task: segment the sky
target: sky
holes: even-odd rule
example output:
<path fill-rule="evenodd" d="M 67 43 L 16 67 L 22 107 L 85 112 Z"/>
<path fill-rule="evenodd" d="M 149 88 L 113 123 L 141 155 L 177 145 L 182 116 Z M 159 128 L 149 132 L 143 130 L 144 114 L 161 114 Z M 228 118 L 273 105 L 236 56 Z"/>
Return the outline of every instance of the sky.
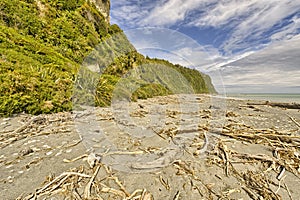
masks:
<path fill-rule="evenodd" d="M 300 1 L 294 0 L 111 0 L 111 23 L 119 25 L 139 52 L 145 55 L 171 60 L 171 62 L 194 68 L 211 76 L 214 84 L 218 92 L 235 93 L 300 93 Z"/>

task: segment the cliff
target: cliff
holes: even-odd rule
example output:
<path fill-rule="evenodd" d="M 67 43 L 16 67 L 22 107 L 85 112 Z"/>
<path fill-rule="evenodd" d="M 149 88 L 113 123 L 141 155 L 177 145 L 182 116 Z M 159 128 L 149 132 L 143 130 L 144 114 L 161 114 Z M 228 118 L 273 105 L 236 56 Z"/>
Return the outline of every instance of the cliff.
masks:
<path fill-rule="evenodd" d="M 91 0 L 91 2 L 93 2 L 96 6 L 96 7 L 102 14 L 104 16 L 107 23 L 110 23 L 110 0 Z"/>
<path fill-rule="evenodd" d="M 0 6 L 0 115 L 9 115 L 22 112 L 34 114 L 58 112 L 72 110 L 73 103 L 83 99 L 76 99 L 76 94 L 89 100 L 95 101 L 95 105 L 106 106 L 110 104 L 114 89 L 121 78 L 137 66 L 147 64 L 156 65 L 166 62 L 146 58 L 137 52 L 117 25 L 109 25 L 109 14 L 110 0 L 95 0 L 91 1 L 81 0 L 57 0 L 53 1 L 41 0 L 1 0 Z M 160 95 L 165 95 L 174 93 L 167 83 L 155 80 L 149 83 L 148 77 L 143 77 L 137 84 L 141 87 L 132 93 L 132 100 Z M 88 80 L 92 76 L 98 76 L 87 69 L 82 69 L 82 64 L 99 44 L 105 44 L 105 51 L 102 51 L 101 58 L 97 60 L 97 65 L 102 69 L 102 76 L 96 78 L 96 92 L 87 92 L 89 88 L 81 88 L 81 84 L 89 85 Z M 189 82 L 196 93 L 211 92 L 209 85 L 203 79 L 204 75 L 197 71 L 168 63 L 168 65 L 181 73 Z"/>

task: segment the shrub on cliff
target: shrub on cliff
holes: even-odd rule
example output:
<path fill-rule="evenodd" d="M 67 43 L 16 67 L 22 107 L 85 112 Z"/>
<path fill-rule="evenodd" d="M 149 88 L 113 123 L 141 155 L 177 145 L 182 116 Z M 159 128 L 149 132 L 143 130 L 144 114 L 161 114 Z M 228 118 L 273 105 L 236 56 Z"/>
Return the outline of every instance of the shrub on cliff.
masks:
<path fill-rule="evenodd" d="M 137 52 L 117 25 L 109 25 L 106 21 L 104 16 L 100 13 L 95 5 L 89 1 L 82 0 L 3 0 L 0 3 L 0 115 L 9 115 L 22 112 L 34 114 L 68 111 L 72 109 L 72 102 L 92 101 L 94 105 L 103 106 L 109 105 L 116 85 L 122 77 L 136 67 L 145 64 L 159 65 L 163 64 L 175 69 L 185 77 L 191 84 L 196 93 L 209 91 L 200 72 L 172 64 L 166 61 L 148 59 Z M 97 60 L 102 76 L 95 79 L 98 83 L 93 83 L 96 87 L 94 92 L 87 92 L 74 85 L 78 80 L 88 85 L 88 80 L 91 76 L 84 78 L 80 77 L 79 68 L 88 58 L 95 48 L 97 49 L 99 43 L 105 43 L 106 47 L 101 53 L 102 58 Z M 132 100 L 160 95 L 165 95 L 173 93 L 166 84 L 159 82 L 148 83 L 146 74 L 137 84 L 141 87 L 132 93 Z M 71 96 L 74 92 L 83 98 L 77 99 Z M 84 69 L 89 75 L 88 69 Z M 112 40 L 109 38 L 117 38 Z"/>

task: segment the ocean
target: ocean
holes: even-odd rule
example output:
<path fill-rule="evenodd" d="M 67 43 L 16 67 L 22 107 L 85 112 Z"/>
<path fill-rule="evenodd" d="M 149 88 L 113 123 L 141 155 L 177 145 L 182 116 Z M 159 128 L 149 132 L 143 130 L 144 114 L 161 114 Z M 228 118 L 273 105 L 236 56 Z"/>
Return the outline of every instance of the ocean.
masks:
<path fill-rule="evenodd" d="M 264 100 L 273 102 L 277 102 L 294 103 L 300 103 L 300 93 L 244 93 L 240 94 L 226 94 L 227 97 L 231 97 L 235 98 L 251 100 Z"/>

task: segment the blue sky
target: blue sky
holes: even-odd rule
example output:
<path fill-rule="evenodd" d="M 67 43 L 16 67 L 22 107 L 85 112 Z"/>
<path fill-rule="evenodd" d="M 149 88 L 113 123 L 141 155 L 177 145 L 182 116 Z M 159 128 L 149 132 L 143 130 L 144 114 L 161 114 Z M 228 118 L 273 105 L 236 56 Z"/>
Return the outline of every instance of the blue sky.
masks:
<path fill-rule="evenodd" d="M 116 23 L 124 30 L 129 39 L 139 51 L 148 56 L 168 59 L 172 62 L 195 68 L 210 75 L 219 93 L 225 91 L 229 93 L 236 92 L 288 92 L 300 93 L 300 1 L 292 0 L 156 0 L 111 0 L 111 23 Z"/>

